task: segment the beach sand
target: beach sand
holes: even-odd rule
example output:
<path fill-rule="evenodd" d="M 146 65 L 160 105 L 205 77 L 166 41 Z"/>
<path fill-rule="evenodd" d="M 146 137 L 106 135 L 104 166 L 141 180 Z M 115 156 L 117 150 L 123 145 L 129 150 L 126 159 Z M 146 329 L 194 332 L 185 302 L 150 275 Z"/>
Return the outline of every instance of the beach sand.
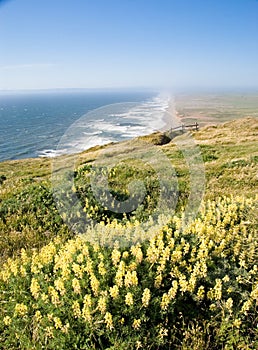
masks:
<path fill-rule="evenodd" d="M 179 118 L 178 113 L 176 110 L 175 101 L 173 96 L 169 99 L 168 107 L 165 113 L 164 112 L 163 121 L 165 122 L 165 126 L 161 128 L 161 130 L 159 131 L 164 132 L 169 130 L 172 128 L 174 128 L 182 125 L 182 120 Z"/>

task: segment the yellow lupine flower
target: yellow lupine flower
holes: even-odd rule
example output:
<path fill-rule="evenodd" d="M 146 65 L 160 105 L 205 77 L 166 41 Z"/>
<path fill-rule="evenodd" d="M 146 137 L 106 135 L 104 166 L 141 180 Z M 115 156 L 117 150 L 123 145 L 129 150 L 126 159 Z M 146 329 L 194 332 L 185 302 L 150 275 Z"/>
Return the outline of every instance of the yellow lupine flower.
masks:
<path fill-rule="evenodd" d="M 27 275 L 26 268 L 25 270 L 24 266 L 20 266 L 20 273 L 22 277 L 25 277 Z"/>
<path fill-rule="evenodd" d="M 141 320 L 139 319 L 134 319 L 132 326 L 134 329 L 139 329 L 141 325 Z"/>
<path fill-rule="evenodd" d="M 138 281 L 137 272 L 135 271 L 131 271 L 133 272 L 128 271 L 125 276 L 124 283 L 126 287 L 129 287 L 134 285 L 138 285 Z"/>
<path fill-rule="evenodd" d="M 77 257 L 76 259 L 78 263 L 83 263 L 84 259 L 84 256 L 81 252 Z"/>
<path fill-rule="evenodd" d="M 137 340 L 135 346 L 136 344 L 136 350 L 138 350 L 143 347 L 141 342 Z"/>
<path fill-rule="evenodd" d="M 128 251 L 124 251 L 122 255 L 123 260 L 124 259 L 128 258 L 129 254 Z"/>
<path fill-rule="evenodd" d="M 86 294 L 84 297 L 83 302 L 85 306 L 90 307 L 92 306 L 92 299 L 90 294 Z"/>
<path fill-rule="evenodd" d="M 128 267 L 128 270 L 132 272 L 132 271 L 136 270 L 137 266 L 137 263 L 133 261 L 133 263 L 132 261 Z"/>
<path fill-rule="evenodd" d="M 19 270 L 18 266 L 18 262 L 13 260 L 9 260 L 8 258 L 8 261 L 10 261 L 9 268 L 11 272 L 14 276 L 17 276 Z"/>
<path fill-rule="evenodd" d="M 228 298 L 225 304 L 225 307 L 231 312 L 232 312 L 233 302 L 232 298 Z"/>
<path fill-rule="evenodd" d="M 239 328 L 240 328 L 240 327 L 242 323 L 242 321 L 238 318 L 234 320 L 233 325 L 234 327 Z"/>
<path fill-rule="evenodd" d="M 28 310 L 27 306 L 25 304 L 21 303 L 17 303 L 15 307 L 15 314 L 19 316 L 23 316 L 27 314 Z"/>
<path fill-rule="evenodd" d="M 142 303 L 144 307 L 148 307 L 151 296 L 150 290 L 147 288 L 145 288 L 143 292 L 142 299 Z"/>
<path fill-rule="evenodd" d="M 137 263 L 141 263 L 141 262 L 143 258 L 143 254 L 140 246 L 139 243 L 135 246 L 132 246 L 131 248 L 131 252 L 134 257 L 135 255 L 136 261 Z"/>
<path fill-rule="evenodd" d="M 59 317 L 54 317 L 53 319 L 55 328 L 57 329 L 61 329 L 62 327 L 62 323 Z"/>
<path fill-rule="evenodd" d="M 82 309 L 81 315 L 83 319 L 87 322 L 91 322 L 92 318 L 90 309 L 85 303 Z"/>
<path fill-rule="evenodd" d="M 168 294 L 166 293 L 164 293 L 162 297 L 162 299 L 160 305 L 160 306 L 162 310 L 167 310 L 168 306 L 170 302 L 170 298 Z"/>
<path fill-rule="evenodd" d="M 93 292 L 93 293 L 96 297 L 98 294 L 99 288 L 99 284 L 100 284 L 98 280 L 94 274 L 91 274 L 90 277 L 90 282 L 91 288 Z"/>
<path fill-rule="evenodd" d="M 51 298 L 51 301 L 53 305 L 58 306 L 56 305 L 60 304 L 60 300 L 57 292 L 54 287 L 50 286 L 48 288 L 48 293 Z"/>
<path fill-rule="evenodd" d="M 244 315 L 248 315 L 247 314 L 250 309 L 252 305 L 252 301 L 250 299 L 246 301 L 245 301 L 241 309 L 241 313 L 243 313 Z"/>
<path fill-rule="evenodd" d="M 73 313 L 75 318 L 79 318 L 81 316 L 81 312 L 79 303 L 78 301 L 74 301 L 72 305 L 72 307 Z"/>
<path fill-rule="evenodd" d="M 70 327 L 69 323 L 66 323 L 63 327 L 62 325 L 61 331 L 62 333 L 67 334 L 68 334 L 69 327 Z"/>
<path fill-rule="evenodd" d="M 83 271 L 80 265 L 76 263 L 73 263 L 72 266 L 72 270 L 77 278 L 82 279 L 83 275 Z"/>
<path fill-rule="evenodd" d="M 37 323 L 41 323 L 40 322 L 42 318 L 41 312 L 38 310 L 36 311 L 34 316 Z"/>
<path fill-rule="evenodd" d="M 167 336 L 168 336 L 168 329 L 163 327 L 161 327 L 159 331 L 159 337 L 162 339 Z"/>
<path fill-rule="evenodd" d="M 112 298 L 115 299 L 118 297 L 119 293 L 119 287 L 117 285 L 113 285 L 115 286 L 109 288 L 109 291 Z"/>
<path fill-rule="evenodd" d="M 111 256 L 111 257 L 113 264 L 114 265 L 116 266 L 119 262 L 120 261 L 121 253 L 118 249 L 114 248 L 116 249 L 113 249 Z"/>
<path fill-rule="evenodd" d="M 85 268 L 84 266 L 84 271 L 88 273 L 89 274 L 93 273 L 93 261 L 89 258 L 88 257 L 86 264 Z"/>
<path fill-rule="evenodd" d="M 125 301 L 126 305 L 131 306 L 133 305 L 134 301 L 133 302 L 133 297 L 132 293 L 128 292 L 125 297 Z"/>
<path fill-rule="evenodd" d="M 120 287 L 122 287 L 123 283 L 123 277 L 125 273 L 125 265 L 124 261 L 121 261 L 119 264 L 116 274 L 115 279 L 116 284 Z"/>
<path fill-rule="evenodd" d="M 168 297 L 169 295 L 170 300 L 173 300 L 175 297 L 177 293 L 178 289 L 178 283 L 175 279 L 172 283 L 172 287 L 170 288 L 168 292 Z"/>
<path fill-rule="evenodd" d="M 59 278 L 54 281 L 54 285 L 56 289 L 60 294 L 61 295 L 63 296 L 64 295 L 66 291 L 65 287 L 64 282 L 61 278 Z"/>
<path fill-rule="evenodd" d="M 108 329 L 112 330 L 114 328 L 113 323 L 113 321 L 111 313 L 107 312 L 106 313 L 104 317 L 105 322 Z"/>
<path fill-rule="evenodd" d="M 30 289 L 32 296 L 36 299 L 38 299 L 40 290 L 40 286 L 36 278 L 32 278 L 31 282 Z"/>
<path fill-rule="evenodd" d="M 50 322 L 54 321 L 53 320 L 53 314 L 51 313 L 52 314 L 47 314 L 47 317 Z"/>
<path fill-rule="evenodd" d="M 222 294 L 222 281 L 220 279 L 216 279 L 216 283 L 214 289 L 214 296 L 216 300 L 221 300 Z"/>
<path fill-rule="evenodd" d="M 155 288 L 158 288 L 156 289 L 160 288 L 162 280 L 162 274 L 158 274 L 155 278 L 155 280 L 154 284 Z"/>
<path fill-rule="evenodd" d="M 182 274 L 179 278 L 179 283 L 181 292 L 186 292 L 188 288 L 188 282 L 186 281 L 186 277 L 183 275 Z"/>
<path fill-rule="evenodd" d="M 53 333 L 53 329 L 54 330 L 52 326 L 47 326 L 45 330 L 46 337 L 49 338 L 53 338 L 54 337 Z"/>
<path fill-rule="evenodd" d="M 216 279 L 216 283 L 213 289 L 210 289 L 207 294 L 207 297 L 212 300 L 221 300 L 222 296 L 222 280 L 220 279 Z"/>
<path fill-rule="evenodd" d="M 76 278 L 75 277 L 72 281 L 72 286 L 75 294 L 81 294 L 81 289 L 79 280 Z"/>
<path fill-rule="evenodd" d="M 5 282 L 7 282 L 11 275 L 11 271 L 10 273 L 9 269 L 5 268 L 7 269 L 3 269 L 0 273 L 0 278 Z"/>
<path fill-rule="evenodd" d="M 98 266 L 98 270 L 101 276 L 104 276 L 107 272 L 105 268 L 104 262 L 102 261 L 101 261 Z"/>
<path fill-rule="evenodd" d="M 21 250 L 21 260 L 24 265 L 26 265 L 29 261 L 30 263 L 30 259 L 27 254 L 26 250 L 23 248 Z"/>
<path fill-rule="evenodd" d="M 205 290 L 204 286 L 201 286 L 198 288 L 197 295 L 198 300 L 202 300 L 204 298 L 205 294 Z"/>
<path fill-rule="evenodd" d="M 4 324 L 5 326 L 9 326 L 12 322 L 12 321 L 11 317 L 7 316 L 6 315 L 3 319 Z"/>
<path fill-rule="evenodd" d="M 104 314 L 106 310 L 106 297 L 104 296 L 100 296 L 99 300 L 98 301 L 98 309 L 100 310 L 101 314 Z"/>
<path fill-rule="evenodd" d="M 41 296 L 41 298 L 43 302 L 47 302 L 48 300 L 48 295 L 44 293 L 42 293 Z"/>

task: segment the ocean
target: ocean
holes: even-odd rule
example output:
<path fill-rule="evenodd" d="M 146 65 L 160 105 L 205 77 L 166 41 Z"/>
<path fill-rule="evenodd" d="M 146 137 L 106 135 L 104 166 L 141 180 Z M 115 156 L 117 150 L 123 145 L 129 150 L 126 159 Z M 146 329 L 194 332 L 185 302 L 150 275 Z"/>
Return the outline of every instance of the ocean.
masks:
<path fill-rule="evenodd" d="M 168 106 L 169 97 L 159 95 L 153 92 L 40 92 L 35 93 L 0 93 L 0 119 L 1 123 L 0 134 L 0 161 L 26 158 L 45 157 L 52 157 L 65 153 L 76 153 L 97 145 L 101 145 L 111 142 L 115 142 L 146 134 L 159 130 L 165 125 L 164 114 Z"/>

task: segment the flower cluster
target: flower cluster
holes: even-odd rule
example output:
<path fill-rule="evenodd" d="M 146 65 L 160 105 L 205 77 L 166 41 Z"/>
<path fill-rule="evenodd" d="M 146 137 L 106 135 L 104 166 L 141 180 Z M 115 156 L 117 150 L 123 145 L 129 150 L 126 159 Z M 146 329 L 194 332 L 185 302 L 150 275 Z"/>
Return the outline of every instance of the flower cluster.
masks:
<path fill-rule="evenodd" d="M 201 209 L 200 216 L 185 228 L 180 217 L 174 217 L 150 239 L 142 243 L 136 242 L 127 250 L 116 243 L 114 247 L 109 248 L 87 242 L 87 236 L 80 235 L 62 245 L 58 237 L 38 252 L 30 254 L 23 250 L 17 260 L 8 259 L 0 273 L 0 283 L 1 299 L 0 341 L 27 349 L 32 348 L 35 341 L 42 346 L 47 345 L 51 348 L 57 338 L 60 342 L 60 349 L 68 347 L 71 341 L 81 344 L 90 343 L 89 348 L 97 347 L 104 342 L 111 344 L 114 340 L 130 334 L 135 338 L 135 345 L 148 349 L 148 338 L 157 345 L 164 344 L 172 338 L 176 326 L 184 316 L 197 319 L 205 316 L 212 322 L 227 323 L 238 335 L 243 326 L 243 334 L 257 317 L 258 289 L 258 274 L 257 259 L 258 243 L 257 236 L 251 233 L 251 224 L 245 219 L 245 213 L 257 204 L 255 200 L 225 197 L 205 203 Z M 131 232 L 132 223 L 123 226 L 119 223 L 112 223 L 104 229 L 109 235 L 120 230 Z M 81 334 L 85 334 L 84 341 Z"/>

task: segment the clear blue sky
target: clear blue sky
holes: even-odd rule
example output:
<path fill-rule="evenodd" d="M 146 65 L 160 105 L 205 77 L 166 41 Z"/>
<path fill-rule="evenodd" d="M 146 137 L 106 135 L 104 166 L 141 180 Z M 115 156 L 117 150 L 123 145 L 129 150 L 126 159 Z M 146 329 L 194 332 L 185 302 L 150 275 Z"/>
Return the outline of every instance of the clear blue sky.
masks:
<path fill-rule="evenodd" d="M 42 1 L 32 0 L 7 0 L 0 3 L 0 89 L 83 88 L 132 87 L 258 87 L 258 0 L 46 0 Z"/>

